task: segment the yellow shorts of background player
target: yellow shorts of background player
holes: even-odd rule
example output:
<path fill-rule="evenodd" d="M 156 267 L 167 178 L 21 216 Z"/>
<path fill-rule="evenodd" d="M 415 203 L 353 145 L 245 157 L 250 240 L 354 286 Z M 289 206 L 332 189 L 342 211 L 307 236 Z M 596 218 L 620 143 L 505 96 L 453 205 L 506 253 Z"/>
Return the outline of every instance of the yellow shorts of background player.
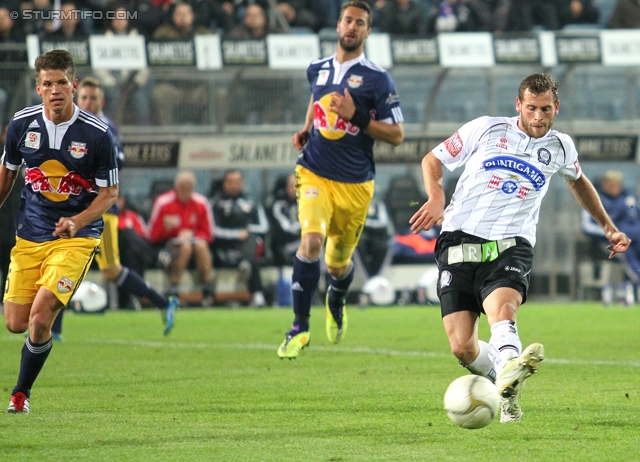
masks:
<path fill-rule="evenodd" d="M 62 303 L 66 305 L 84 277 L 90 266 L 96 250 L 100 244 L 100 239 L 92 238 L 84 238 L 60 239 L 39 243 L 26 240 L 18 237 L 15 245 L 11 252 L 11 260 L 5 287 L 4 300 L 19 304 L 28 304 L 33 302 L 40 287 L 44 287 L 51 291 Z"/>
<path fill-rule="evenodd" d="M 325 262 L 328 266 L 337 267 L 346 266 L 350 261 L 360 238 L 368 211 L 368 207 L 373 197 L 374 191 L 374 180 L 362 183 L 344 183 L 327 179 L 317 175 L 298 164 L 296 171 L 298 194 L 298 215 L 301 226 L 301 235 L 315 231 L 326 236 Z"/>
<path fill-rule="evenodd" d="M 119 246 L 118 239 L 118 224 L 119 220 L 118 215 L 110 213 L 103 214 L 104 228 L 101 237 L 101 242 L 100 251 L 96 254 L 95 259 L 100 270 L 104 270 L 112 266 L 119 266 L 120 264 Z"/>

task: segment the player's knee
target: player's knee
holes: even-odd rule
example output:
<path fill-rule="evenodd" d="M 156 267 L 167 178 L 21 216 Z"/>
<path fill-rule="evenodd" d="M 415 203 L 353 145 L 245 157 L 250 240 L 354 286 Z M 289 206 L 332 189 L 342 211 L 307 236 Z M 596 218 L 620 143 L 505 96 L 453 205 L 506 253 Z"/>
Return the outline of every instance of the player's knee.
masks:
<path fill-rule="evenodd" d="M 472 363 L 477 356 L 478 352 L 476 347 L 470 342 L 463 342 L 455 340 L 450 340 L 450 344 L 451 350 L 453 354 L 462 364 L 467 365 Z"/>
<path fill-rule="evenodd" d="M 8 331 L 12 333 L 19 334 L 26 332 L 29 326 L 28 320 L 24 320 L 18 319 L 14 317 L 6 316 L 5 319 L 5 324 Z"/>
<path fill-rule="evenodd" d="M 111 282 L 115 282 L 119 276 L 122 270 L 122 267 L 118 265 L 112 265 L 102 270 L 101 272 L 104 279 Z"/>
<path fill-rule="evenodd" d="M 317 233 L 309 233 L 302 236 L 300 247 L 300 252 L 302 256 L 311 260 L 317 258 L 320 254 L 322 247 L 324 243 L 324 235 Z"/>

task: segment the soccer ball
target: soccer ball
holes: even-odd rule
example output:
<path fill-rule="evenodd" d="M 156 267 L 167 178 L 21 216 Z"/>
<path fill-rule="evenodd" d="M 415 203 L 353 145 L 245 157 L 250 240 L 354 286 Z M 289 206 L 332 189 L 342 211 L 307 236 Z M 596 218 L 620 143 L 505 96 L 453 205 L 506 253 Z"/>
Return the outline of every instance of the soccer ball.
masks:
<path fill-rule="evenodd" d="M 476 429 L 484 427 L 490 424 L 498 413 L 500 405 L 500 397 L 496 387 L 488 378 L 471 374 L 457 378 L 451 383 L 444 394 L 444 408 L 449 418 L 456 424 L 463 428 L 470 429 Z"/>

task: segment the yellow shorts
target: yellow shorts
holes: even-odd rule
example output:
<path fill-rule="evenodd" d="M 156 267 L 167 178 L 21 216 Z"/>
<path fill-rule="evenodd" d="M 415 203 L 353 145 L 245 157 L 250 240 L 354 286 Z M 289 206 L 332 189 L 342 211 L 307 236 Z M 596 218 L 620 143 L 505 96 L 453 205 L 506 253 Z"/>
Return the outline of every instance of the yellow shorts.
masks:
<path fill-rule="evenodd" d="M 95 259 L 100 270 L 104 270 L 112 266 L 119 266 L 120 264 L 118 233 L 118 224 L 119 220 L 118 215 L 110 213 L 103 214 L 104 228 L 101 237 L 101 243 L 99 252 L 96 254 Z"/>
<path fill-rule="evenodd" d="M 11 252 L 11 260 L 5 287 L 4 300 L 19 304 L 28 304 L 33 302 L 40 287 L 44 287 L 51 291 L 63 304 L 67 304 L 88 270 L 97 248 L 100 244 L 100 239 L 92 238 L 83 238 L 61 239 L 40 243 L 34 242 L 16 237 L 16 244 Z"/>
<path fill-rule="evenodd" d="M 374 180 L 362 183 L 343 183 L 321 177 L 299 165 L 296 168 L 296 175 L 298 191 L 298 215 L 301 226 L 301 235 L 312 232 L 321 233 L 327 237 L 325 253 L 325 261 L 328 266 L 339 267 L 347 265 L 351 259 L 361 235 L 368 211 L 368 207 L 373 197 L 374 191 Z"/>

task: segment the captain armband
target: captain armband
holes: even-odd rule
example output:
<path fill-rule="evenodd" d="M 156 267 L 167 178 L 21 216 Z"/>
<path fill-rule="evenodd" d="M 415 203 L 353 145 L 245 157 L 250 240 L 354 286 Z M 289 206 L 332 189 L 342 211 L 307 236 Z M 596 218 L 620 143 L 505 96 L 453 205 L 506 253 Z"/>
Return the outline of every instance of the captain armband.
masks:
<path fill-rule="evenodd" d="M 363 130 L 367 128 L 371 120 L 371 118 L 365 113 L 361 111 L 356 108 L 353 115 L 349 121 L 351 124 L 356 126 Z"/>

